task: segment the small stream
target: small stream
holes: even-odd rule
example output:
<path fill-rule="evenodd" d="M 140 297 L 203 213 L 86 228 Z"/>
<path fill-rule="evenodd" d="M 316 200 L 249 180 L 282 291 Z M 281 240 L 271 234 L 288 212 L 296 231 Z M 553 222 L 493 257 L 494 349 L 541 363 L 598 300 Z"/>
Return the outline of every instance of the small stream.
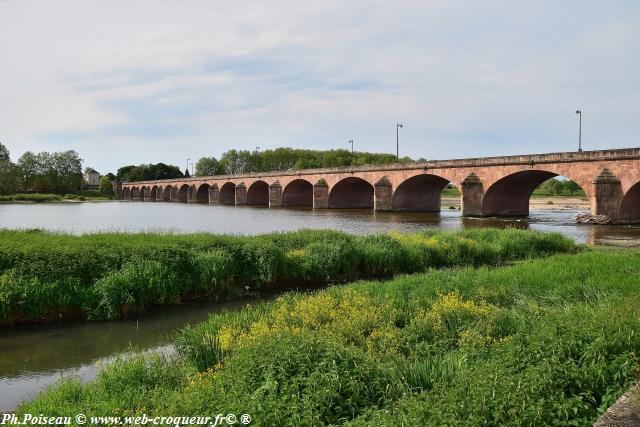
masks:
<path fill-rule="evenodd" d="M 156 308 L 135 319 L 98 322 L 81 322 L 23 326 L 0 329 L 0 412 L 13 410 L 21 401 L 32 397 L 39 391 L 65 377 L 76 377 L 86 381 L 96 377 L 99 364 L 107 363 L 120 355 L 125 354 L 135 348 L 142 351 L 173 352 L 172 343 L 177 331 L 189 324 L 196 323 L 207 319 L 210 314 L 222 311 L 239 309 L 247 303 L 249 299 L 220 303 L 194 303 Z"/>

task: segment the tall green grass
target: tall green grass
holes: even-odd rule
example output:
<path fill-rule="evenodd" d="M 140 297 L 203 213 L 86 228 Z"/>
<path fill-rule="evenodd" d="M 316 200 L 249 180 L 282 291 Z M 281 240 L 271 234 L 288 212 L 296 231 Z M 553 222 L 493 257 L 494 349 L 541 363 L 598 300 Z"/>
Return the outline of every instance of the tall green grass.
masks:
<path fill-rule="evenodd" d="M 306 294 L 291 294 L 238 311 L 214 314 L 205 322 L 186 328 L 176 340 L 180 357 L 171 359 L 135 357 L 104 367 L 96 382 L 83 385 L 71 379 L 43 393 L 19 408 L 18 413 L 69 414 L 179 414 L 202 415 L 219 412 L 252 415 L 253 425 L 449 425 L 462 426 L 495 425 L 529 426 L 552 425 L 590 425 L 638 378 L 640 349 L 640 251 L 590 251 L 572 255 L 560 255 L 499 268 L 451 269 L 401 277 L 387 282 L 361 282 Z"/>
<path fill-rule="evenodd" d="M 0 323 L 10 324 L 17 321 L 57 319 L 68 315 L 83 316 L 93 319 L 113 319 L 142 311 L 154 304 L 169 304 L 191 299 L 224 299 L 251 292 L 279 287 L 333 283 L 363 278 L 384 278 L 400 273 L 419 272 L 431 268 L 465 265 L 499 264 L 507 261 L 576 250 L 576 246 L 568 239 L 558 234 L 544 234 L 530 231 L 479 229 L 452 233 L 430 231 L 414 234 L 385 234 L 370 236 L 355 236 L 333 231 L 305 231 L 248 237 L 203 234 L 183 235 L 137 234 L 99 234 L 79 236 L 53 234 L 37 231 L 0 231 Z"/>

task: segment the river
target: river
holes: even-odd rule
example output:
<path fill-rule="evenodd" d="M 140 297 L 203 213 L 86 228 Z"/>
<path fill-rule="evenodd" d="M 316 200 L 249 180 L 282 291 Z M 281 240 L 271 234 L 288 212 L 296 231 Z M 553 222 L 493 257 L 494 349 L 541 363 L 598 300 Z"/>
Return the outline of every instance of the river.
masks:
<path fill-rule="evenodd" d="M 96 202 L 90 203 L 13 204 L 0 204 L 0 228 L 23 229 L 38 229 L 77 234 L 113 231 L 124 232 L 168 232 L 181 233 L 204 232 L 232 234 L 256 234 L 305 228 L 329 228 L 360 234 L 393 230 L 408 232 L 431 228 L 452 230 L 466 227 L 509 226 L 562 233 L 581 243 L 616 245 L 640 247 L 640 227 L 579 225 L 573 221 L 577 210 L 533 210 L 529 218 L 511 219 L 476 219 L 462 218 L 459 210 L 446 209 L 439 213 L 401 213 L 341 210 L 275 209 L 244 206 L 221 206 L 128 202 Z M 194 304 L 156 309 L 137 319 L 108 322 L 90 322 L 0 329 L 0 411 L 14 409 L 20 401 L 34 396 L 39 390 L 63 377 L 75 376 L 88 381 L 96 376 L 96 365 L 110 360 L 134 346 L 142 350 L 171 351 L 172 335 L 186 324 L 203 320 L 212 312 L 240 307 L 242 302 Z"/>

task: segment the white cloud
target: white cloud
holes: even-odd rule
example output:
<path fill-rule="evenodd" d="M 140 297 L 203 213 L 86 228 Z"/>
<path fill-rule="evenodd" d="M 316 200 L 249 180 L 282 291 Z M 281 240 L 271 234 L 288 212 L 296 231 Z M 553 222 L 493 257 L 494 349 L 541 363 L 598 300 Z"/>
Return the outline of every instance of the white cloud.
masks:
<path fill-rule="evenodd" d="M 9 0 L 0 3 L 0 51 L 3 55 L 0 78 L 0 138 L 16 156 L 24 151 L 76 148 L 92 167 L 110 171 L 124 164 L 158 161 L 181 163 L 183 158 L 217 154 L 230 148 L 290 146 L 317 148 L 346 147 L 347 139 L 355 139 L 359 150 L 394 151 L 396 121 L 403 121 L 402 152 L 417 157 L 443 158 L 574 149 L 576 123 L 573 112 L 579 105 L 585 113 L 584 140 L 588 149 L 637 145 L 637 101 L 640 90 L 638 47 L 640 6 L 633 2 L 474 1 L 462 2 L 428 1 L 219 2 L 207 1 L 56 1 Z"/>

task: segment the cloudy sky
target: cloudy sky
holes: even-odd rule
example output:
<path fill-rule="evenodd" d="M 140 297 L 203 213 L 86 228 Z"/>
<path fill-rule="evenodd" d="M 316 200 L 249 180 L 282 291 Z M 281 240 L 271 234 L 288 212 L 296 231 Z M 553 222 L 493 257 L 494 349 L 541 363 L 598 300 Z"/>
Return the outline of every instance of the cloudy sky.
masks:
<path fill-rule="evenodd" d="M 577 107 L 583 109 L 583 143 L 586 150 L 640 146 L 640 1 L 430 1 L 172 1 L 154 0 L 64 1 L 0 0 L 0 141 L 9 147 L 14 160 L 25 151 L 77 149 L 87 165 L 104 172 L 132 163 L 166 162 L 184 166 L 187 157 L 217 156 L 228 149 L 263 149 L 285 146 L 317 149 L 348 148 L 348 140 L 354 138 L 357 150 L 395 152 L 396 122 L 405 123 L 400 135 L 401 155 L 437 159 L 574 150 L 577 144 Z"/>

